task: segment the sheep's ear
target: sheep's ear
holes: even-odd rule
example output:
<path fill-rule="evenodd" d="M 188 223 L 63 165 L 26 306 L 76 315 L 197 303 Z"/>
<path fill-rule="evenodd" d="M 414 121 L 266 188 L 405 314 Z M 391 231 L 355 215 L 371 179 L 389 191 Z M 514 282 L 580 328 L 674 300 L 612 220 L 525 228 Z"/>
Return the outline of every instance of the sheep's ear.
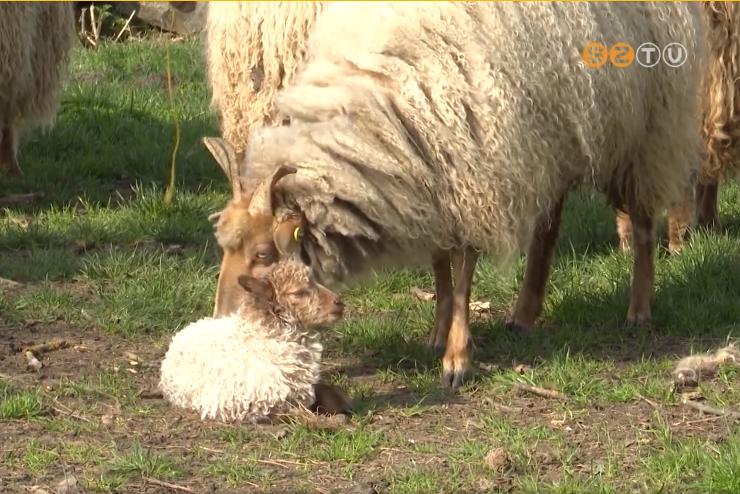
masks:
<path fill-rule="evenodd" d="M 276 183 L 282 178 L 287 175 L 297 173 L 297 169 L 291 166 L 281 165 L 273 173 L 257 186 L 252 197 L 249 208 L 249 213 L 254 216 L 261 215 L 269 216 L 274 214 L 272 198 L 273 190 Z"/>
<path fill-rule="evenodd" d="M 238 284 L 246 291 L 252 294 L 256 297 L 263 300 L 272 300 L 274 297 L 274 291 L 272 285 L 267 279 L 243 275 L 238 277 Z"/>
<path fill-rule="evenodd" d="M 281 258 L 295 257 L 299 257 L 300 248 L 304 233 L 304 226 L 301 216 L 297 215 L 291 215 L 275 227 L 273 231 L 273 240 Z"/>
<path fill-rule="evenodd" d="M 240 172 L 239 157 L 232 146 L 227 142 L 220 138 L 214 137 L 204 137 L 201 142 L 211 154 L 229 181 L 232 188 L 232 193 L 235 197 L 242 192 L 242 186 L 240 179 Z"/>

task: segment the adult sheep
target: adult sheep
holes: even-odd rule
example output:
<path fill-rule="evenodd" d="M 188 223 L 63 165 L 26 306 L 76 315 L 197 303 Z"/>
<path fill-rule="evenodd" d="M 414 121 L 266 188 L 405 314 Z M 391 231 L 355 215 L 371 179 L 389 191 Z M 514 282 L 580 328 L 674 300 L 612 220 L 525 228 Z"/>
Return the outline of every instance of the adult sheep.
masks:
<path fill-rule="evenodd" d="M 676 253 L 682 248 L 688 232 L 695 221 L 700 226 L 715 228 L 719 226 L 718 205 L 719 184 L 722 179 L 740 175 L 740 5 L 734 2 L 711 2 L 702 2 L 707 23 L 708 57 L 709 68 L 704 75 L 704 82 L 701 87 L 702 95 L 702 124 L 701 133 L 704 149 L 704 156 L 694 191 L 689 190 L 684 199 L 682 208 L 669 212 L 669 225 L 674 225 L 673 231 L 681 233 L 669 237 L 669 251 Z M 630 246 L 631 226 L 629 215 L 622 213 L 617 216 L 618 231 L 621 249 L 625 250 Z"/>
<path fill-rule="evenodd" d="M 653 218 L 660 209 L 675 203 L 686 188 L 698 155 L 699 125 L 696 92 L 704 52 L 701 11 L 696 5 L 653 3 L 428 3 L 375 3 L 371 5 L 332 2 L 317 18 L 305 64 L 275 101 L 279 112 L 290 120 L 287 126 L 262 128 L 251 136 L 246 156 L 236 167 L 247 176 L 235 182 L 248 183 L 219 216 L 216 235 L 225 252 L 216 306 L 228 307 L 232 291 L 222 288 L 245 267 L 244 245 L 256 246 L 256 261 L 269 265 L 275 256 L 301 255 L 325 281 L 343 280 L 377 264 L 431 262 L 451 282 L 449 252 L 459 252 L 456 268 L 443 368 L 443 382 L 456 388 L 471 365 L 468 303 L 477 253 L 488 251 L 503 259 L 531 243 L 530 257 L 555 229 L 565 194 L 575 183 L 586 182 L 605 192 L 613 205 L 631 213 L 635 231 L 633 276 L 627 321 L 638 325 L 649 320 L 654 276 Z M 651 69 L 586 68 L 579 51 L 590 41 L 668 44 L 680 41 L 689 51 L 689 60 L 677 69 L 662 64 Z M 211 150 L 222 165 L 240 160 L 226 143 L 211 139 Z"/>
<path fill-rule="evenodd" d="M 322 6 L 322 2 L 212 2 L 208 5 L 206 28 L 206 51 L 208 78 L 212 94 L 212 106 L 218 115 L 223 136 L 240 154 L 246 145 L 250 135 L 258 126 L 274 124 L 278 120 L 273 100 L 275 94 L 293 75 L 304 56 L 309 33 Z"/>
<path fill-rule="evenodd" d="M 14 2 L 3 5 L 0 11 L 0 100 L 0 172 L 10 176 L 23 175 L 17 161 L 17 145 L 19 133 L 35 126 L 51 124 L 56 115 L 61 84 L 66 70 L 69 54 L 75 40 L 73 2 Z"/>

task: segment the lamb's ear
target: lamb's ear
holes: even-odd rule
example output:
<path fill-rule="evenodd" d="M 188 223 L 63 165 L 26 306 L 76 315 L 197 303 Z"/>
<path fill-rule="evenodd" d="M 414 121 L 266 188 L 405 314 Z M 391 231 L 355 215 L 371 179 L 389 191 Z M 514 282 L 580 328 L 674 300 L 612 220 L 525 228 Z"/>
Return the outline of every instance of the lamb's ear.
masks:
<path fill-rule="evenodd" d="M 282 178 L 287 175 L 297 173 L 297 169 L 291 166 L 281 165 L 273 173 L 257 186 L 252 197 L 249 208 L 249 213 L 254 216 L 261 215 L 269 216 L 274 214 L 273 208 L 272 197 L 273 189 L 276 183 Z"/>
<path fill-rule="evenodd" d="M 301 216 L 296 214 L 289 217 L 276 226 L 273 231 L 273 240 L 281 258 L 295 257 L 299 257 L 301 243 L 304 233 L 304 226 Z"/>
<path fill-rule="evenodd" d="M 227 142 L 220 138 L 214 137 L 204 137 L 202 140 L 203 145 L 207 148 L 229 181 L 232 188 L 232 193 L 235 197 L 242 192 L 239 169 L 239 157 L 232 146 Z"/>
<path fill-rule="evenodd" d="M 238 284 L 246 291 L 252 294 L 259 299 L 264 300 L 274 300 L 274 290 L 272 284 L 267 279 L 254 277 L 245 275 L 238 276 Z"/>

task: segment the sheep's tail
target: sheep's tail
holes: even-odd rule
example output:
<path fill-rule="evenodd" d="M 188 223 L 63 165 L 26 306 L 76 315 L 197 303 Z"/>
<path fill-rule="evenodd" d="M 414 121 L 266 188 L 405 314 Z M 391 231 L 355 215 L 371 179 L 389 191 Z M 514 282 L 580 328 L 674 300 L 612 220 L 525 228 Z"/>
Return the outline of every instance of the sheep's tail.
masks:
<path fill-rule="evenodd" d="M 740 97 L 740 5 L 733 2 L 712 2 L 704 2 L 705 13 L 708 17 L 708 42 L 710 52 L 705 90 L 704 112 L 702 134 L 706 144 L 706 157 L 702 172 L 702 179 L 712 181 L 720 179 L 723 175 L 740 170 Z"/>

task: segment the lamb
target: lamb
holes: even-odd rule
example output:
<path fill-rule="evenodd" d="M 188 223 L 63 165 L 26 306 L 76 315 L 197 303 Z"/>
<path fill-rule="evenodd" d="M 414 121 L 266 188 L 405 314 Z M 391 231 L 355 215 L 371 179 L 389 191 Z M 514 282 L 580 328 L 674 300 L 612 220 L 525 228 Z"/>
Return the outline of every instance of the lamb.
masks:
<path fill-rule="evenodd" d="M 250 135 L 259 126 L 280 123 L 273 100 L 275 93 L 291 79 L 304 56 L 308 37 L 317 15 L 322 10 L 322 2 L 211 2 L 207 12 L 206 35 L 208 78 L 212 93 L 212 106 L 216 111 L 219 118 L 223 137 L 234 147 L 237 154 L 242 153 Z"/>
<path fill-rule="evenodd" d="M 319 383 L 322 347 L 312 329 L 341 319 L 344 307 L 341 298 L 309 277 L 309 269 L 303 263 L 287 260 L 275 265 L 266 277 L 241 276 L 238 281 L 244 290 L 240 310 L 224 318 L 204 318 L 188 326 L 175 335 L 161 365 L 160 387 L 166 399 L 177 406 L 198 411 L 203 419 L 256 422 L 269 420 L 295 406 L 319 408 L 344 408 L 332 401 L 330 406 L 323 405 L 319 391 L 331 401 L 343 395 L 332 393 L 332 387 Z"/>
<path fill-rule="evenodd" d="M 433 261 L 435 276 L 454 295 L 436 308 L 445 347 L 442 384 L 456 388 L 471 366 L 467 302 L 478 252 L 489 251 L 504 261 L 523 246 L 555 241 L 564 195 L 572 185 L 586 182 L 605 192 L 613 206 L 632 212 L 635 250 L 628 322 L 641 325 L 649 321 L 654 277 L 653 218 L 658 210 L 676 202 L 687 186 L 699 153 L 698 97 L 694 98 L 704 59 L 703 24 L 699 8 L 690 4 L 431 3 L 422 7 L 408 3 L 338 4 L 328 4 L 317 18 L 304 65 L 275 99 L 279 114 L 290 120 L 285 127 L 263 127 L 252 135 L 243 161 L 224 141 L 212 140 L 212 151 L 218 162 L 235 163 L 241 190 L 217 219 L 216 238 L 225 251 L 215 310 L 228 312 L 235 275 L 280 257 L 299 254 L 325 282 L 342 281 L 374 266 Z M 580 49 L 591 40 L 684 44 L 690 55 L 685 65 L 674 69 L 659 65 L 650 70 L 587 69 L 580 59 Z M 530 257 L 550 262 L 552 247 L 530 247 Z M 533 293 L 528 299 L 541 302 L 541 294 Z M 522 295 L 537 285 L 524 285 Z"/>
<path fill-rule="evenodd" d="M 19 134 L 33 127 L 51 125 L 56 115 L 61 84 L 65 75 L 69 56 L 75 38 L 74 25 L 74 14 L 72 2 L 13 2 L 3 6 L 0 12 L 0 107 L 0 173 L 9 176 L 23 175 L 17 160 L 17 145 Z"/>

